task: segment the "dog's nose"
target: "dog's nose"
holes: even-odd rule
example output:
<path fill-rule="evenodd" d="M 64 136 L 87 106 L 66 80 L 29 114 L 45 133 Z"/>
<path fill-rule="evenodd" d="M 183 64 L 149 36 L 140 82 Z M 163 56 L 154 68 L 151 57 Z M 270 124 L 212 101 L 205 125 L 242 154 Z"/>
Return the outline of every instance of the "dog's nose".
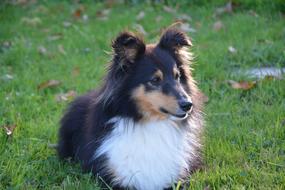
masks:
<path fill-rule="evenodd" d="M 186 112 L 190 110 L 191 109 L 193 104 L 191 104 L 193 103 L 187 100 L 181 100 L 183 101 L 179 101 L 179 105 L 182 110 Z"/>

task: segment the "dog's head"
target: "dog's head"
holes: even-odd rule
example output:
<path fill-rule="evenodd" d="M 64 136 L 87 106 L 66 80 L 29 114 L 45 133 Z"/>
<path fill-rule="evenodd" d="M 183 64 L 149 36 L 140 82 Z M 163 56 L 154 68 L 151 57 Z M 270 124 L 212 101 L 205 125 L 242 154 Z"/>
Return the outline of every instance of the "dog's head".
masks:
<path fill-rule="evenodd" d="M 191 57 L 188 48 L 192 45 L 190 40 L 186 34 L 179 30 L 174 28 L 165 30 L 157 44 L 146 45 L 140 37 L 128 32 L 123 32 L 114 40 L 112 45 L 114 53 L 113 61 L 110 68 L 109 77 L 114 85 L 109 85 L 108 91 L 113 93 L 110 98 L 114 101 L 123 101 L 125 98 L 125 103 L 130 105 L 119 105 L 128 107 L 132 104 L 135 105 L 135 110 L 145 119 L 155 118 L 160 119 L 164 119 L 169 118 L 177 120 L 181 120 L 187 118 L 191 111 L 193 106 L 191 98 L 192 90 L 195 86 L 191 76 L 189 63 Z"/>

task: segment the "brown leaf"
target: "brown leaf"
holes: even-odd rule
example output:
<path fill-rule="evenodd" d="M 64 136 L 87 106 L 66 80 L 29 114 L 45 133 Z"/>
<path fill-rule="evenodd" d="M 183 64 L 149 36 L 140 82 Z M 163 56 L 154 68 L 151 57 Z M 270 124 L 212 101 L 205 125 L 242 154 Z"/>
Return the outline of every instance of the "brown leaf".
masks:
<path fill-rule="evenodd" d="M 81 5 L 80 7 L 76 9 L 73 13 L 73 16 L 77 19 L 81 18 L 81 16 L 83 13 L 85 9 L 84 6 Z"/>
<path fill-rule="evenodd" d="M 189 22 L 193 19 L 188 15 L 186 14 L 182 14 L 177 16 L 177 20 L 179 20 L 181 22 Z"/>
<path fill-rule="evenodd" d="M 38 48 L 38 52 L 42 55 L 46 55 L 47 53 L 47 49 L 43 46 L 39 46 Z"/>
<path fill-rule="evenodd" d="M 62 83 L 60 81 L 56 80 L 49 80 L 45 82 L 44 82 L 40 84 L 39 84 L 37 88 L 39 89 L 37 90 L 43 90 L 43 89 L 55 87 L 60 85 Z"/>
<path fill-rule="evenodd" d="M 231 86 L 232 88 L 236 89 L 249 90 L 256 86 L 256 81 L 242 81 L 238 82 L 231 80 L 228 81 L 228 82 Z"/>
<path fill-rule="evenodd" d="M 163 6 L 163 10 L 166 12 L 171 13 L 176 13 L 176 10 L 173 8 L 167 6 Z"/>
<path fill-rule="evenodd" d="M 4 129 L 7 135 L 10 136 L 12 135 L 16 127 L 15 123 L 14 125 L 10 125 L 2 126 Z"/>
<path fill-rule="evenodd" d="M 181 23 L 180 25 L 180 29 L 185 32 L 189 32 L 194 33 L 196 32 L 196 29 L 192 28 L 189 23 Z"/>
<path fill-rule="evenodd" d="M 145 12 L 144 11 L 140 11 L 138 15 L 136 17 L 137 22 L 138 21 L 142 20 L 145 16 Z"/>
<path fill-rule="evenodd" d="M 96 17 L 100 20 L 108 20 L 109 12 L 110 14 L 110 9 L 102 9 L 104 10 L 100 10 L 96 12 Z"/>
<path fill-rule="evenodd" d="M 37 17 L 31 18 L 29 18 L 25 17 L 21 19 L 21 22 L 27 25 L 32 26 L 36 26 L 42 23 L 41 19 Z"/>
<path fill-rule="evenodd" d="M 67 28 L 71 26 L 73 24 L 71 22 L 65 21 L 64 20 L 63 25 L 66 29 Z"/>
<path fill-rule="evenodd" d="M 71 90 L 66 93 L 61 93 L 55 96 L 55 98 L 57 102 L 61 102 L 70 100 L 76 96 L 76 92 L 73 90 Z"/>
<path fill-rule="evenodd" d="M 47 40 L 48 38 L 48 41 L 55 41 L 63 38 L 63 34 L 61 33 L 55 33 L 53 34 L 49 36 L 48 36 Z"/>
<path fill-rule="evenodd" d="M 62 44 L 59 44 L 58 46 L 58 50 L 61 54 L 66 55 L 66 53 Z"/>
<path fill-rule="evenodd" d="M 251 15 L 254 17 L 258 17 L 259 16 L 254 10 L 250 10 L 249 13 Z"/>
<path fill-rule="evenodd" d="M 216 32 L 217 31 L 221 30 L 224 26 L 222 22 L 220 21 L 218 21 L 214 23 L 213 28 Z"/>
<path fill-rule="evenodd" d="M 145 31 L 145 30 L 142 25 L 138 24 L 134 24 L 134 28 L 139 32 L 145 36 L 149 34 Z"/>
<path fill-rule="evenodd" d="M 74 67 L 72 71 L 72 76 L 75 77 L 79 75 L 80 73 L 80 68 L 78 67 Z"/>
<path fill-rule="evenodd" d="M 162 16 L 161 17 L 160 15 L 156 17 L 155 20 L 157 22 L 159 22 L 163 19 Z"/>
<path fill-rule="evenodd" d="M 226 13 L 232 13 L 233 9 L 232 6 L 232 2 L 230 2 L 232 1 L 228 2 L 225 6 L 217 8 L 215 12 L 215 16 L 216 15 L 218 16 L 223 14 Z"/>

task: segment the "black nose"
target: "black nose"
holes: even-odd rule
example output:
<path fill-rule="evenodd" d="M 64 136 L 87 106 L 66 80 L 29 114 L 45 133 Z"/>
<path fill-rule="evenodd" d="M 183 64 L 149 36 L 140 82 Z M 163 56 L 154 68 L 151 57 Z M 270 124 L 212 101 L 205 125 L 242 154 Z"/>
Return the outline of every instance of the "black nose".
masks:
<path fill-rule="evenodd" d="M 191 109 L 193 104 L 191 103 L 193 102 L 183 100 L 181 101 L 179 101 L 179 105 L 182 110 L 186 112 L 190 110 Z"/>

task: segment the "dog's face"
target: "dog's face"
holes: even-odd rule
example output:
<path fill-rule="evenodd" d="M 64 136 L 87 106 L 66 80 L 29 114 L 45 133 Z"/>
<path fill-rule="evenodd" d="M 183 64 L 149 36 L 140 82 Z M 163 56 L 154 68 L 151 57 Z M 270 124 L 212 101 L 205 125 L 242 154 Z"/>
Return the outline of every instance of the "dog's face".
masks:
<path fill-rule="evenodd" d="M 142 115 L 144 119 L 156 118 L 157 119 L 164 119 L 168 118 L 176 120 L 183 120 L 188 116 L 192 108 L 191 94 L 189 86 L 189 65 L 186 65 L 183 61 L 183 48 L 191 45 L 189 38 L 183 33 L 175 29 L 169 29 L 162 36 L 159 43 L 155 45 L 145 45 L 141 39 L 130 33 L 123 33 L 117 37 L 113 44 L 116 62 L 120 63 L 112 67 L 117 71 L 116 75 L 121 76 L 124 89 L 136 106 L 138 112 Z"/>

